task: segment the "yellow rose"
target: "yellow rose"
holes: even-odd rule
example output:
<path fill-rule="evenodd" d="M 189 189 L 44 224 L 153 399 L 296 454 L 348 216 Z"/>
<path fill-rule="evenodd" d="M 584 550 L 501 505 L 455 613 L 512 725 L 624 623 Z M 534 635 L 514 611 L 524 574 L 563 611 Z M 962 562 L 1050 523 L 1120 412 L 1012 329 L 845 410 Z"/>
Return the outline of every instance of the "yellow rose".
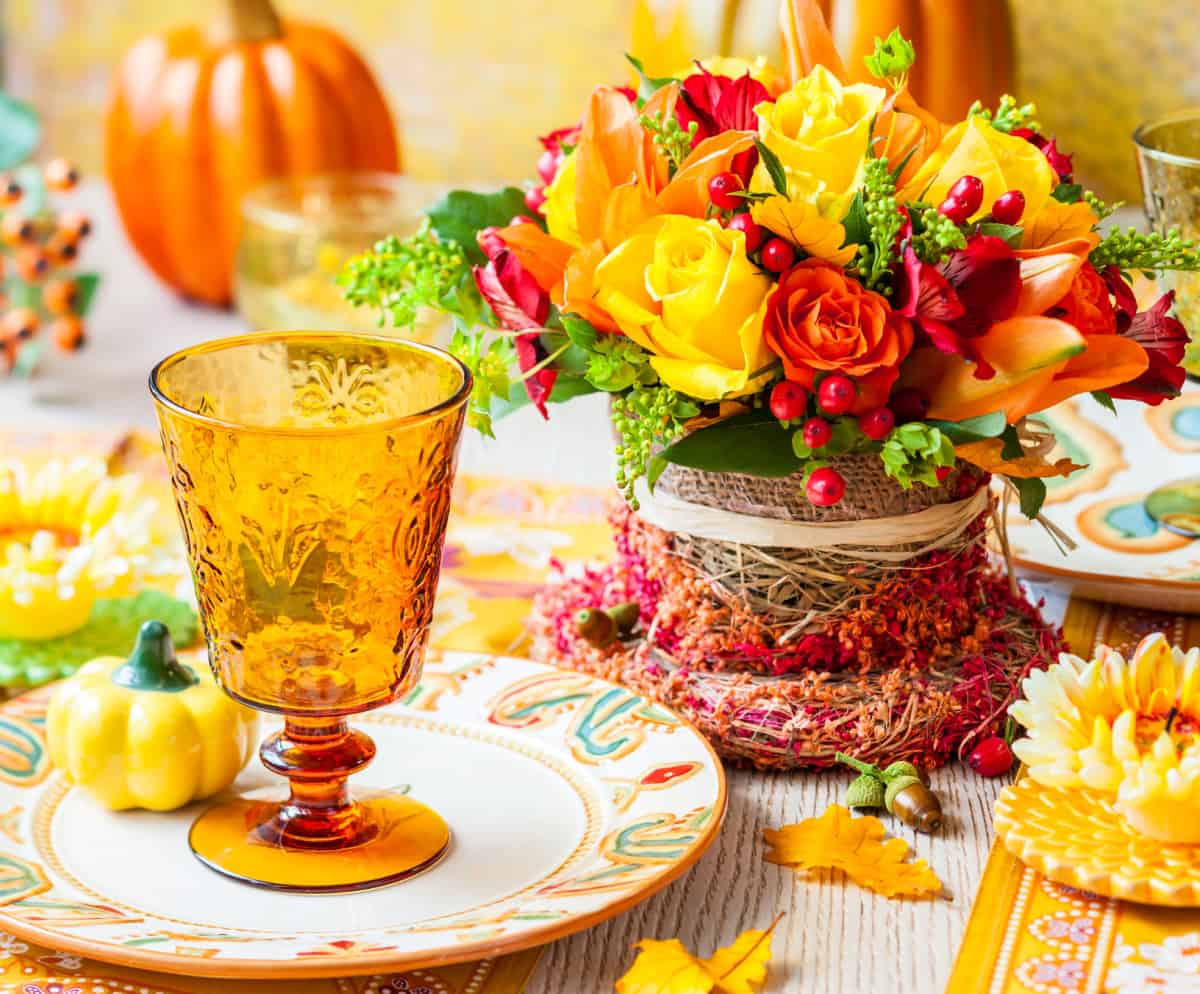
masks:
<path fill-rule="evenodd" d="M 1020 223 L 1027 228 L 1050 199 L 1058 179 L 1042 152 L 1029 142 L 996 129 L 975 115 L 949 129 L 942 140 L 903 189 L 898 192 L 898 200 L 922 200 L 937 206 L 945 198 L 951 186 L 964 175 L 975 175 L 985 185 L 982 203 L 973 220 L 987 213 L 995 199 L 1010 190 L 1020 190 L 1025 198 L 1025 209 Z"/>
<path fill-rule="evenodd" d="M 861 181 L 861 172 L 868 148 L 871 125 L 886 95 L 884 89 L 866 84 L 844 85 L 823 66 L 819 65 L 773 103 L 765 102 L 756 107 L 761 142 L 778 157 L 787 174 L 789 198 L 814 203 L 823 217 L 841 222 Z M 764 164 L 760 163 L 751 183 L 754 190 L 771 192 L 775 189 Z"/>
<path fill-rule="evenodd" d="M 707 221 L 679 215 L 666 215 L 650 219 L 601 261 L 594 274 L 595 302 L 607 312 L 626 335 L 653 354 L 651 364 L 665 384 L 696 399 L 712 401 L 752 392 L 763 384 L 764 376 L 756 375 L 773 361 L 763 341 L 763 307 L 772 282 L 747 259 L 743 233 L 721 227 L 715 219 Z"/>
<path fill-rule="evenodd" d="M 575 155 L 569 155 L 562 162 L 553 180 L 545 189 L 545 201 L 543 208 L 549 234 L 555 238 L 576 247 L 582 246 L 582 239 L 579 231 L 576 209 L 576 186 L 577 160 Z"/>

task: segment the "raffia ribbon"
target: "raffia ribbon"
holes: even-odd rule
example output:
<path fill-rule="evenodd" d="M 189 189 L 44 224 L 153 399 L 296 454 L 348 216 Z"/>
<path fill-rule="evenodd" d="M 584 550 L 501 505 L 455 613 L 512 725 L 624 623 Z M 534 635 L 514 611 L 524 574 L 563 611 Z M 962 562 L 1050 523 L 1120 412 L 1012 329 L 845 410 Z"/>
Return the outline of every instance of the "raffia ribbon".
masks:
<path fill-rule="evenodd" d="M 985 486 L 964 500 L 932 506 L 910 514 L 862 520 L 814 523 L 763 518 L 692 503 L 664 493 L 652 494 L 643 481 L 638 481 L 636 494 L 641 505 L 637 515 L 647 522 L 666 531 L 706 539 L 761 547 L 836 551 L 841 556 L 867 561 L 902 562 L 947 546 L 956 541 L 977 517 L 989 508 L 990 494 Z"/>

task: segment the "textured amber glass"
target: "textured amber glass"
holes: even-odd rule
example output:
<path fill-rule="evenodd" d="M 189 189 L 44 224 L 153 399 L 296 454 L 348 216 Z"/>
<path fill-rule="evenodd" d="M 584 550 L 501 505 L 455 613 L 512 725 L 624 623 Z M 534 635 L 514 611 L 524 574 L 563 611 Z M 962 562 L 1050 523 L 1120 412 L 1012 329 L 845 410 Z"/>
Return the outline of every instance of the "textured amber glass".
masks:
<path fill-rule="evenodd" d="M 458 361 L 437 349 L 380 337 L 329 333 L 265 333 L 206 343 L 165 359 L 150 377 L 214 674 L 228 694 L 256 709 L 281 713 L 286 725 L 262 746 L 263 763 L 291 782 L 288 802 L 242 800 L 218 804 L 192 827 L 192 847 L 205 862 L 231 875 L 270 886 L 308 890 L 344 890 L 390 882 L 429 865 L 445 850 L 449 834 L 438 815 L 410 798 L 383 796 L 351 800 L 345 778 L 369 764 L 375 749 L 368 736 L 347 726 L 347 716 L 389 703 L 418 681 L 428 636 L 470 375 Z"/>

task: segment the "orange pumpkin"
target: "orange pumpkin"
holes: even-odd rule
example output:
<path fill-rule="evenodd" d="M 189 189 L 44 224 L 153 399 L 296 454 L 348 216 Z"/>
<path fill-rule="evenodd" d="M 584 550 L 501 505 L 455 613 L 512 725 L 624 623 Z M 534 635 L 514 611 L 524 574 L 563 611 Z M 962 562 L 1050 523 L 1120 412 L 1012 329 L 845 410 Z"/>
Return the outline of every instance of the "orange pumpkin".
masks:
<path fill-rule="evenodd" d="M 862 60 L 873 51 L 875 37 L 886 37 L 895 26 L 916 46 L 916 63 L 910 75 L 910 90 L 920 105 L 944 122 L 962 119 L 973 100 L 980 99 L 986 107 L 994 107 L 1002 93 L 1011 92 L 1013 77 L 1013 30 L 1008 0 L 818 0 L 838 47 L 846 61 L 847 75 L 854 81 L 874 82 Z"/>
<path fill-rule="evenodd" d="M 395 129 L 387 104 L 369 69 L 347 42 L 333 31 L 311 24 L 280 20 L 268 0 L 228 0 L 224 18 L 206 31 L 191 25 L 142 39 L 131 48 L 116 70 L 106 124 L 106 168 L 120 214 L 134 248 L 160 278 L 190 298 L 216 305 L 229 305 L 239 224 L 239 205 L 244 193 L 269 178 L 356 169 L 398 171 L 400 163 Z"/>

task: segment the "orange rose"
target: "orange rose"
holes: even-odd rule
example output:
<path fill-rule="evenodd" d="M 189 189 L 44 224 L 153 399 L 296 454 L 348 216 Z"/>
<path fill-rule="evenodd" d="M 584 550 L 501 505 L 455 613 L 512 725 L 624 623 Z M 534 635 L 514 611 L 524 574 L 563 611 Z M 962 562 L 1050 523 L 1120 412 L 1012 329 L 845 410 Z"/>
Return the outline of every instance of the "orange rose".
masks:
<path fill-rule="evenodd" d="M 818 373 L 840 372 L 855 380 L 860 392 L 852 413 L 859 413 L 884 404 L 899 374 L 898 366 L 913 346 L 913 332 L 909 320 L 893 311 L 885 298 L 845 276 L 841 269 L 815 259 L 805 259 L 783 277 L 768 300 L 763 337 L 769 349 L 781 358 L 788 378 L 813 389 Z"/>
<path fill-rule="evenodd" d="M 1077 328 L 1082 335 L 1110 334 L 1116 332 L 1116 314 L 1110 298 L 1109 288 L 1102 277 L 1091 264 L 1085 262 L 1077 272 L 1065 296 L 1055 305 L 1047 311 L 1048 315 L 1063 320 Z"/>

